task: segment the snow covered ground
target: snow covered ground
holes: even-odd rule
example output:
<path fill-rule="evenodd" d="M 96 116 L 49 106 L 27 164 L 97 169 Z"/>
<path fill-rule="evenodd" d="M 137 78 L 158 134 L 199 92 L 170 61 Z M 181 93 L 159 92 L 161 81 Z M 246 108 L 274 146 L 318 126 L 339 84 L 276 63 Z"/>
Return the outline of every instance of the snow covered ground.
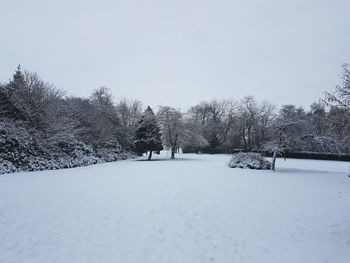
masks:
<path fill-rule="evenodd" d="M 216 262 L 317 263 L 350 263 L 350 193 L 349 162 L 298 160 L 277 161 L 278 172 L 234 169 L 227 167 L 230 155 L 205 155 L 183 154 L 176 160 L 161 160 L 155 161 L 129 160 L 72 169 L 11 174 L 0 176 L 0 263 L 39 263 L 128 262 L 134 263 L 143 262 Z"/>

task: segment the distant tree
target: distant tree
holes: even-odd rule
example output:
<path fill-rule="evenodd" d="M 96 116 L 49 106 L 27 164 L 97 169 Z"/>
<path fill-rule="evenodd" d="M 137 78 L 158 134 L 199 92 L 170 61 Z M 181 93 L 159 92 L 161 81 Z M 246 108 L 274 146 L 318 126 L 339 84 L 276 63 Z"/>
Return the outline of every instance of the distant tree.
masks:
<path fill-rule="evenodd" d="M 109 89 L 103 86 L 99 88 L 94 90 L 90 98 L 93 102 L 100 105 L 101 106 L 105 107 L 109 107 L 113 106 L 113 101 L 112 96 Z"/>
<path fill-rule="evenodd" d="M 175 154 L 180 145 L 185 139 L 185 128 L 182 117 L 182 113 L 174 108 L 166 106 L 161 106 L 157 114 L 157 117 L 161 128 L 162 134 L 163 144 L 167 147 L 171 149 L 171 159 L 175 159 Z"/>
<path fill-rule="evenodd" d="M 117 141 L 122 144 L 124 139 L 120 132 L 120 122 L 116 107 L 114 106 L 112 96 L 109 89 L 105 87 L 101 87 L 93 91 L 92 95 L 90 96 L 90 100 L 94 108 L 94 127 L 95 137 L 98 142 Z"/>
<path fill-rule="evenodd" d="M 250 96 L 247 96 L 241 100 L 238 110 L 239 127 L 240 127 L 241 134 L 244 145 L 245 150 L 247 151 L 251 149 L 252 147 L 252 136 L 255 131 L 254 130 L 254 124 L 257 123 L 258 119 L 259 110 L 258 105 L 254 97 Z"/>
<path fill-rule="evenodd" d="M 336 147 L 342 152 L 350 152 L 350 64 L 343 64 L 342 80 L 341 84 L 336 86 L 334 92 L 324 92 L 325 97 L 321 99 L 330 109 L 327 115 L 327 123 L 329 124 L 328 131 L 329 136 L 333 138 L 339 147 Z"/>
<path fill-rule="evenodd" d="M 91 145 L 95 145 L 99 140 L 98 135 L 96 124 L 97 124 L 96 120 L 98 117 L 96 116 L 97 112 L 95 106 L 89 99 L 73 97 L 69 97 L 71 98 L 66 98 L 66 104 L 67 114 L 74 123 L 74 129 L 73 131 L 75 136 L 80 140 Z"/>
<path fill-rule="evenodd" d="M 237 127 L 239 128 L 239 132 L 242 139 L 245 150 L 247 151 L 251 149 L 260 147 L 261 143 L 266 142 L 269 137 L 268 130 L 274 115 L 274 106 L 266 101 L 262 103 L 258 103 L 253 96 L 245 96 L 240 102 L 238 106 L 237 115 Z"/>
<path fill-rule="evenodd" d="M 302 144 L 302 140 L 305 135 L 305 114 L 302 108 L 297 108 L 293 105 L 283 105 L 273 123 L 272 129 L 271 140 L 264 143 L 262 149 L 273 154 L 271 169 L 275 171 L 275 165 L 277 156 L 285 153 L 289 150 L 299 150 Z"/>
<path fill-rule="evenodd" d="M 156 117 L 153 111 L 149 105 L 139 121 L 136 131 L 135 136 L 135 140 L 136 150 L 140 155 L 149 151 L 148 160 L 151 160 L 153 151 L 160 152 L 163 148 L 161 138 L 161 134 L 160 129 L 158 125 Z"/>
<path fill-rule="evenodd" d="M 344 152 L 349 153 L 350 149 L 350 109 L 335 107 L 331 107 L 327 115 L 327 125 L 328 123 L 327 132 L 328 136 L 329 136 L 335 140 L 334 147 L 335 152 Z"/>
<path fill-rule="evenodd" d="M 259 110 L 258 121 L 255 125 L 256 134 L 255 137 L 255 147 L 258 148 L 265 142 L 269 140 L 271 137 L 271 126 L 273 122 L 273 120 L 275 116 L 274 109 L 275 111 L 275 106 L 266 101 L 263 101 L 259 106 Z"/>
<path fill-rule="evenodd" d="M 327 123 L 327 115 L 324 104 L 320 103 L 313 103 L 311 106 L 310 116 L 311 118 L 311 123 L 313 131 L 313 134 L 318 135 L 324 135 L 326 131 Z"/>
<path fill-rule="evenodd" d="M 224 100 L 220 101 L 216 100 L 213 100 L 209 102 L 202 102 L 199 104 L 190 108 L 186 115 L 187 120 L 197 127 L 197 132 L 198 136 L 204 138 L 207 143 L 205 144 L 206 146 L 202 149 L 206 152 L 215 153 L 223 150 L 222 148 L 224 144 L 228 140 L 228 136 L 233 125 L 234 120 L 233 117 L 234 111 L 236 107 L 236 103 L 232 101 L 228 100 Z"/>
<path fill-rule="evenodd" d="M 181 147 L 184 149 L 191 150 L 189 151 L 196 152 L 200 151 L 204 148 L 208 147 L 209 143 L 202 133 L 199 125 L 195 122 L 193 122 L 191 118 L 186 118 L 186 116 L 183 120 L 184 130 L 184 137 L 182 142 L 181 143 Z"/>
<path fill-rule="evenodd" d="M 136 132 L 137 124 L 142 114 L 142 104 L 140 101 L 123 98 L 117 103 L 116 108 L 117 112 L 120 122 L 120 130 L 121 134 L 125 141 L 125 148 L 130 150 L 135 151 L 134 137 Z"/>

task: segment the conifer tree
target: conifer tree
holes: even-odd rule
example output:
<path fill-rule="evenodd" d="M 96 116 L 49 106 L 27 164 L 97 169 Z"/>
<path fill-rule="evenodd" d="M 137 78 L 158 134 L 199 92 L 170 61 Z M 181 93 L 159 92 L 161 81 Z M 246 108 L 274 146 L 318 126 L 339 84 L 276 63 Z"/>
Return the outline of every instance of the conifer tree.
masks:
<path fill-rule="evenodd" d="M 25 92 L 26 88 L 26 84 L 25 77 L 21 69 L 21 65 L 18 65 L 17 69 L 12 79 L 7 86 L 6 93 L 7 93 L 7 97 L 12 104 L 21 114 L 25 119 L 31 123 L 33 122 L 30 110 L 28 107 L 28 102 L 27 104 L 28 97 L 26 93 Z"/>
<path fill-rule="evenodd" d="M 136 150 L 140 155 L 149 151 L 148 160 L 151 160 L 153 150 L 154 151 L 158 152 L 163 149 L 161 137 L 160 129 L 157 122 L 156 117 L 152 109 L 148 106 L 141 118 L 138 124 L 135 136 L 135 140 Z"/>

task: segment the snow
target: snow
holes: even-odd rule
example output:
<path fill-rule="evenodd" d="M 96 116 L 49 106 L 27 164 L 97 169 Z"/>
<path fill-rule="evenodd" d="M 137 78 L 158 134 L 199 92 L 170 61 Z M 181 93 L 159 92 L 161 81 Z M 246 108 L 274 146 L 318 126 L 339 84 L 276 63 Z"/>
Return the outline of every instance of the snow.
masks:
<path fill-rule="evenodd" d="M 179 155 L 177 160 L 165 160 L 166 154 L 153 161 L 129 160 L 70 169 L 9 174 L 0 176 L 0 263 L 79 262 L 251 262 L 316 263 L 327 262 L 350 263 L 350 190 L 349 163 L 345 162 L 286 159 L 286 163 L 281 159 L 277 160 L 277 171 L 249 170 L 227 168 L 230 155 L 203 155 L 187 154 Z"/>

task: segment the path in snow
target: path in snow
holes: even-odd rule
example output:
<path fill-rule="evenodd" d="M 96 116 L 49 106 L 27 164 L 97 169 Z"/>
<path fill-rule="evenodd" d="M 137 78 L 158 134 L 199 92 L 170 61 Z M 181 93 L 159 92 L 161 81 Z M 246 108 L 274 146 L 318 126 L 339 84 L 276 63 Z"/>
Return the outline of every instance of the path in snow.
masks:
<path fill-rule="evenodd" d="M 278 172 L 234 169 L 226 167 L 229 155 L 202 155 L 187 154 L 179 156 L 181 160 L 138 161 L 130 160 L 65 170 L 23 173 L 0 176 L 0 262 L 4 263 L 121 262 L 192 262 L 252 262 L 314 263 L 328 262 L 345 263 L 350 262 L 350 192 L 349 163 L 329 161 L 291 160 L 277 162 Z"/>

